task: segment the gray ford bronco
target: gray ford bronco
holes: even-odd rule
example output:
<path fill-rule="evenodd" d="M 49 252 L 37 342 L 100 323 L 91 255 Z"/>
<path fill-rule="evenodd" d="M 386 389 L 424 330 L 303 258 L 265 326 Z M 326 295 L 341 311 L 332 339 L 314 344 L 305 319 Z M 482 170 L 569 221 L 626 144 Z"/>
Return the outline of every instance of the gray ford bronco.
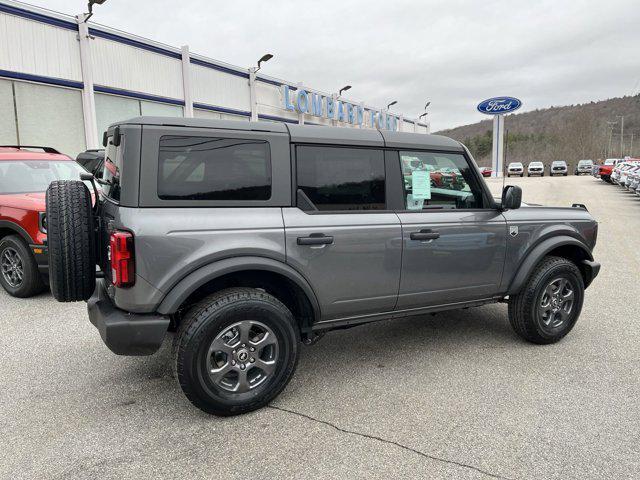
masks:
<path fill-rule="evenodd" d="M 508 185 L 497 202 L 492 196 L 467 148 L 455 140 L 435 135 L 261 122 L 238 122 L 195 119 L 139 117 L 111 126 L 105 134 L 106 157 L 101 179 L 81 175 L 94 183 L 96 201 L 83 181 L 58 181 L 49 185 L 47 203 L 51 287 L 58 301 L 87 301 L 89 317 L 112 352 L 122 355 L 149 355 L 158 350 L 168 331 L 172 331 L 175 375 L 187 398 L 201 410 L 218 415 L 241 414 L 264 406 L 284 389 L 296 369 L 300 343 L 311 344 L 327 331 L 380 320 L 507 301 L 510 324 L 521 338 L 541 345 L 559 341 L 572 329 L 580 314 L 586 289 L 600 270 L 592 255 L 599 227 L 583 205 L 561 208 L 521 205 L 521 189 Z"/>

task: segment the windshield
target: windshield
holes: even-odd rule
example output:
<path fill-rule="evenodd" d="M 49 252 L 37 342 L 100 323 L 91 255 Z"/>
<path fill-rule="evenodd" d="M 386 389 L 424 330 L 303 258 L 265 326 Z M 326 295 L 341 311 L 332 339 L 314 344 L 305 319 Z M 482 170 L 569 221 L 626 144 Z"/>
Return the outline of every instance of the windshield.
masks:
<path fill-rule="evenodd" d="M 24 161 L 0 161 L 0 194 L 11 194 L 45 192 L 51 182 L 55 180 L 80 180 L 79 175 L 84 172 L 84 169 L 74 161 L 48 161 L 26 160 Z"/>
<path fill-rule="evenodd" d="M 615 159 L 606 159 L 604 163 L 604 165 L 614 165 L 615 163 Z"/>
<path fill-rule="evenodd" d="M 516 167 L 514 168 L 522 167 L 522 163 L 511 163 L 510 162 L 509 167 Z"/>
<path fill-rule="evenodd" d="M 543 166 L 542 162 L 531 162 L 529 165 L 529 166 L 534 167 L 539 167 Z"/>
<path fill-rule="evenodd" d="M 592 160 L 580 160 L 578 164 L 579 166 L 583 166 L 592 165 Z"/>
<path fill-rule="evenodd" d="M 565 162 L 563 161 L 555 161 L 551 164 L 554 166 L 564 166 L 565 164 Z"/>

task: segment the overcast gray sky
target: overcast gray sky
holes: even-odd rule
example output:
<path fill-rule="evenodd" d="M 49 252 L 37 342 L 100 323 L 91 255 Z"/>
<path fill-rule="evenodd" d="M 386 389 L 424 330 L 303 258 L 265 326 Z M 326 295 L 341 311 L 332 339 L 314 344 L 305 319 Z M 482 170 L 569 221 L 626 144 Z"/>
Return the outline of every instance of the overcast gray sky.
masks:
<path fill-rule="evenodd" d="M 426 101 L 431 100 L 430 115 L 433 131 L 475 122 L 485 117 L 474 109 L 479 101 L 492 96 L 512 95 L 523 100 L 522 111 L 558 105 L 573 104 L 638 93 L 640 89 L 640 7 L 637 0 L 580 1 L 576 0 L 465 0 L 420 1 L 396 0 L 343 1 L 219 0 L 108 0 L 103 6 L 96 6 L 93 21 L 175 46 L 188 44 L 193 52 L 244 67 L 250 66 L 265 52 L 273 53 L 276 57 L 263 67 L 264 73 L 326 91 L 334 91 L 346 84 L 352 84 L 350 99 L 380 107 L 398 99 L 395 112 L 414 117 L 420 114 Z M 28 3 L 70 14 L 86 11 L 87 0 L 32 0 Z"/>

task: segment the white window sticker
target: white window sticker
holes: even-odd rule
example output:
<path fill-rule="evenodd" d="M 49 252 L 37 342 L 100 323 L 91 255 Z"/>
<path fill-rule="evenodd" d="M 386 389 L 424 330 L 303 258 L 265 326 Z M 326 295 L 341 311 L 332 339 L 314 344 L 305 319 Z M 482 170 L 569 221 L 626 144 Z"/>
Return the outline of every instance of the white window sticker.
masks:
<path fill-rule="evenodd" d="M 412 177 L 412 193 L 413 199 L 418 200 L 426 200 L 431 199 L 431 190 L 430 175 L 428 171 L 424 170 L 414 170 L 411 175 Z"/>
<path fill-rule="evenodd" d="M 406 202 L 407 210 L 422 210 L 424 202 L 424 200 L 422 199 L 415 199 L 412 194 L 408 194 L 407 197 Z"/>

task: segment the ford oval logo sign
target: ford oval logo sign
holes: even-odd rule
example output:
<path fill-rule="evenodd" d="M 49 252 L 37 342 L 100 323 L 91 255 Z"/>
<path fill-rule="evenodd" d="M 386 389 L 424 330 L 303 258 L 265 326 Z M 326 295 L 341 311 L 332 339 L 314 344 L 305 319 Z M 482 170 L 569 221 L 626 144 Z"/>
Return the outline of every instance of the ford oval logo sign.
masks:
<path fill-rule="evenodd" d="M 485 100 L 478 104 L 477 109 L 480 112 L 484 114 L 492 115 L 509 113 L 514 111 L 521 107 L 522 103 L 519 99 L 512 97 L 496 97 Z"/>

